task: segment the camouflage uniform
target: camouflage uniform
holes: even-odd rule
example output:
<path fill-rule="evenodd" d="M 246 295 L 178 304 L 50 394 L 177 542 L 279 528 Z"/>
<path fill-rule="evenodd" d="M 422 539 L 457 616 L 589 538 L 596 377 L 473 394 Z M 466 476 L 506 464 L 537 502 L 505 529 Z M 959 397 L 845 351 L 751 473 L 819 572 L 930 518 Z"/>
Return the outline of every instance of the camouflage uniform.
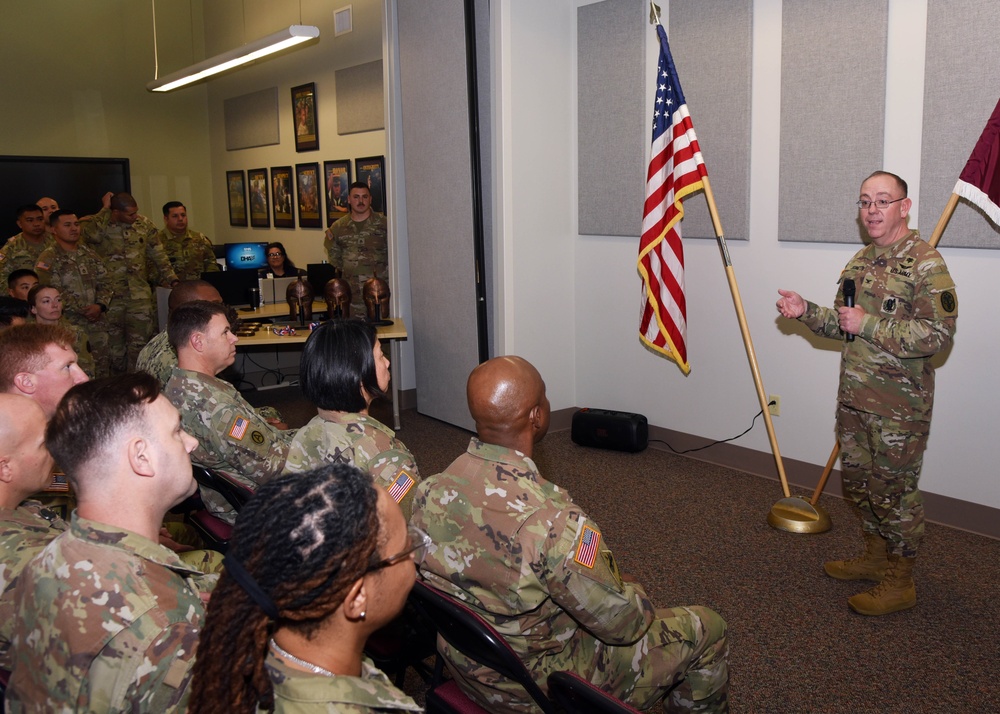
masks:
<path fill-rule="evenodd" d="M 137 371 L 145 371 L 153 375 L 160 382 L 161 390 L 165 387 L 178 363 L 177 353 L 169 342 L 167 331 L 161 331 L 154 336 L 141 351 L 138 358 L 136 367 Z M 258 415 L 265 419 L 275 419 L 283 422 L 284 418 L 276 408 L 271 406 L 254 407 Z"/>
<path fill-rule="evenodd" d="M 202 272 L 214 272 L 221 271 L 221 267 L 216 261 L 212 243 L 204 234 L 188 229 L 179 237 L 175 236 L 167 230 L 159 230 L 158 237 L 178 278 L 183 281 L 200 279 Z"/>
<path fill-rule="evenodd" d="M 80 220 L 82 240 L 92 245 L 105 262 L 113 297 L 107 317 L 109 328 L 113 375 L 134 370 L 138 355 L 155 331 L 155 308 L 150 285 L 170 286 L 178 280 L 156 235 L 158 229 L 146 218 L 140 215 L 132 225 L 110 222 L 111 210 L 104 209 L 93 217 Z"/>
<path fill-rule="evenodd" d="M 0 668 L 10 670 L 12 663 L 9 654 L 10 637 L 17 617 L 17 612 L 14 601 L 14 590 L 18 577 L 25 567 L 47 544 L 68 527 L 59 515 L 36 501 L 25 501 L 16 509 L 0 508 Z"/>
<path fill-rule="evenodd" d="M 302 473 L 327 463 L 340 462 L 352 464 L 371 475 L 376 484 L 386 489 L 402 509 L 405 517 L 409 520 L 413 502 L 413 486 L 420 481 L 418 470 L 412 455 L 391 429 L 372 417 L 356 413 L 338 412 L 327 412 L 328 419 L 318 415 L 298 431 L 291 444 L 284 473 Z"/>
<path fill-rule="evenodd" d="M 656 611 L 637 582 L 624 582 L 600 530 L 563 490 L 539 476 L 534 462 L 522 453 L 473 438 L 466 453 L 453 462 L 444 473 L 427 478 L 418 486 L 411 522 L 427 531 L 433 542 L 419 569 L 429 584 L 468 604 L 502 634 L 544 691 L 548 673 L 570 669 L 637 708 L 646 709 L 668 694 L 670 706 L 695 711 L 726 711 L 728 673 L 725 622 L 712 610 L 697 605 Z M 468 659 L 439 638 L 438 646 L 464 690 L 491 713 L 537 711 L 519 686 Z"/>
<path fill-rule="evenodd" d="M 20 269 L 29 269 L 33 270 L 40 254 L 47 248 L 55 244 L 55 239 L 49 234 L 45 235 L 41 243 L 37 244 L 30 242 L 25 238 L 22 232 L 9 239 L 7 243 L 0 248 L 0 276 L 5 287 L 10 273 Z"/>
<path fill-rule="evenodd" d="M 352 311 L 354 317 L 363 317 L 367 314 L 362 295 L 364 281 L 376 275 L 383 279 L 388 279 L 388 257 L 387 224 L 384 215 L 374 212 L 364 221 L 354 221 L 350 215 L 345 216 L 332 223 L 325 234 L 324 245 L 330 264 L 342 270 L 344 280 L 349 281 L 352 293 Z"/>
<path fill-rule="evenodd" d="M 264 666 L 274 688 L 275 714 L 326 714 L 333 711 L 342 714 L 367 714 L 371 712 L 411 711 L 422 712 L 422 708 L 411 698 L 395 687 L 385 675 L 367 660 L 362 661 L 362 672 L 359 677 L 343 676 L 331 677 L 309 674 L 289 667 L 269 652 Z M 258 707 L 258 714 L 268 711 Z"/>
<path fill-rule="evenodd" d="M 199 440 L 199 445 L 191 454 L 192 462 L 229 473 L 252 490 L 281 473 L 295 430 L 279 430 L 261 418 L 232 385 L 217 378 L 193 371 L 175 368 L 164 390 L 164 394 L 180 412 L 184 430 Z M 202 487 L 201 491 L 204 502 L 215 515 L 230 523 L 235 523 L 236 512 L 219 493 Z"/>
<path fill-rule="evenodd" d="M 34 268 L 41 284 L 57 288 L 61 293 L 64 318 L 84 335 L 89 345 L 94 364 L 93 372 L 87 372 L 91 378 L 110 376 L 110 364 L 108 319 L 103 312 L 99 320 L 92 322 L 83 316 L 82 309 L 97 303 L 106 309 L 110 305 L 112 295 L 103 260 L 87 245 L 78 244 L 76 250 L 67 250 L 56 242 L 40 254 Z"/>
<path fill-rule="evenodd" d="M 22 574 L 15 595 L 20 616 L 12 636 L 13 671 L 6 697 L 8 712 L 37 711 L 164 712 L 185 710 L 197 636 L 205 612 L 196 579 L 201 574 L 184 566 L 173 552 L 134 533 L 79 517 L 74 511 L 69 530 L 52 541 Z"/>
<path fill-rule="evenodd" d="M 930 425 L 934 388 L 934 367 L 930 358 L 949 345 L 956 326 L 957 306 L 954 283 L 941 255 L 912 231 L 887 248 L 869 244 L 858 252 L 846 266 L 840 279 L 851 278 L 857 283 L 856 305 L 866 312 L 856 339 L 843 343 L 838 401 L 838 431 L 845 489 L 861 512 L 865 532 L 882 535 L 891 554 L 914 558 L 924 529 L 924 513 L 918 478 Z M 841 339 L 837 310 L 845 302 L 839 292 L 833 310 L 807 302 L 805 312 L 799 319 L 818 335 Z"/>

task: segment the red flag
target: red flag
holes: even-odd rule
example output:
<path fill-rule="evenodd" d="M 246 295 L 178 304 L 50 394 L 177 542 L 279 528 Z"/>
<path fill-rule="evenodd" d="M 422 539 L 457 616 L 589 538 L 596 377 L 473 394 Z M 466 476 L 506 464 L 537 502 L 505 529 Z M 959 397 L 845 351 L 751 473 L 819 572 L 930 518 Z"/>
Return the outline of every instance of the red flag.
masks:
<path fill-rule="evenodd" d="M 1000 100 L 996 106 L 955 186 L 954 192 L 978 206 L 994 223 L 1000 226 Z"/>
<path fill-rule="evenodd" d="M 702 179 L 707 173 L 670 52 L 666 34 L 658 23 L 657 32 L 660 42 L 656 98 L 654 107 L 651 155 L 647 176 L 645 205 L 637 268 L 642 278 L 642 307 L 639 334 L 644 343 L 677 363 L 686 375 L 690 370 L 687 357 L 683 246 L 677 226 L 684 214 L 682 199 L 703 187 Z"/>

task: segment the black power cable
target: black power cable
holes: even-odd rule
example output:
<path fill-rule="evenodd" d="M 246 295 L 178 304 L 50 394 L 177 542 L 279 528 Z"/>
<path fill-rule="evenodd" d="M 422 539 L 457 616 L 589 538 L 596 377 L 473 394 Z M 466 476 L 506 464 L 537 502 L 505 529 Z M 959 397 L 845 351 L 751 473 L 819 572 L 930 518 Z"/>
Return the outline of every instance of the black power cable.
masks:
<path fill-rule="evenodd" d="M 667 442 L 661 439 L 649 439 L 650 442 L 656 442 L 664 444 L 671 452 L 680 455 L 700 451 L 716 445 L 729 442 L 739 438 L 751 431 L 755 424 L 757 418 L 763 415 L 763 410 L 760 410 L 753 418 L 750 426 L 743 432 L 735 436 L 725 439 L 715 441 L 700 447 L 678 451 Z M 771 401 L 767 406 L 772 406 L 776 405 L 776 401 Z"/>

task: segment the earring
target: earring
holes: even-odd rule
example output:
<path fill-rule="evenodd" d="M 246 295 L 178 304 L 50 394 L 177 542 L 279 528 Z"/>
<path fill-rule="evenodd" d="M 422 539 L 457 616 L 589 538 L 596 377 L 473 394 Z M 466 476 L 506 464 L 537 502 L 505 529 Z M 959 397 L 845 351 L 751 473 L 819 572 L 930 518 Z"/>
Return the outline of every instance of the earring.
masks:
<path fill-rule="evenodd" d="M 365 620 L 366 616 L 366 611 L 362 611 L 360 614 L 359 619 L 363 621 Z"/>

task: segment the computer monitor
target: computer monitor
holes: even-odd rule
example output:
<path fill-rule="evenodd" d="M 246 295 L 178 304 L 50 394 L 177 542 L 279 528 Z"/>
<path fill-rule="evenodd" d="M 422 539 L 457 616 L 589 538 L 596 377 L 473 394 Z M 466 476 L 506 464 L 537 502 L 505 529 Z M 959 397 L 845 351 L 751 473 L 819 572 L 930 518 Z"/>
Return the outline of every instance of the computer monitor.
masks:
<path fill-rule="evenodd" d="M 233 306 L 249 304 L 249 288 L 259 288 L 257 269 L 230 269 L 222 272 L 203 272 L 201 278 L 213 285 L 219 292 L 225 304 Z"/>
<path fill-rule="evenodd" d="M 246 243 L 225 243 L 225 253 L 227 269 L 231 270 L 258 269 L 267 267 L 266 242 L 250 242 Z"/>

